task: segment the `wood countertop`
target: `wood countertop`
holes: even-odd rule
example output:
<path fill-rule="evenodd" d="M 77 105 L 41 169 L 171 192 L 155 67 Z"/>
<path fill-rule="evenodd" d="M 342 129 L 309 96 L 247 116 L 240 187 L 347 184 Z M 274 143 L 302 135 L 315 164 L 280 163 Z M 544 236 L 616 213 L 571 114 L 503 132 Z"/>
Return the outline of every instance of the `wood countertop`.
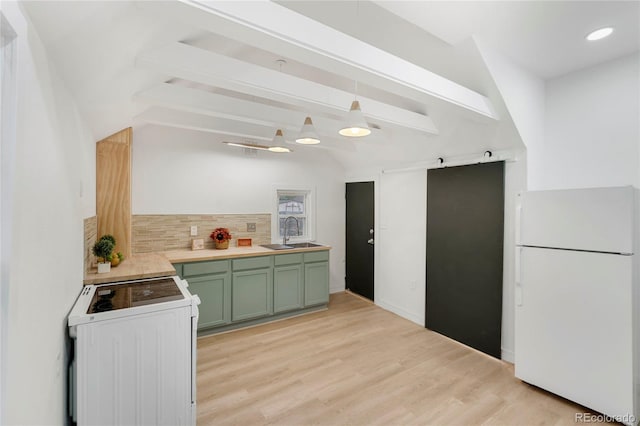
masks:
<path fill-rule="evenodd" d="M 232 247 L 221 250 L 212 249 L 194 250 L 187 249 L 153 253 L 136 254 L 125 260 L 116 267 L 112 267 L 109 273 L 98 274 L 95 266 L 85 273 L 84 285 L 99 284 L 176 275 L 176 271 L 171 263 L 180 263 L 213 260 L 219 260 L 248 257 L 309 252 L 315 251 L 330 250 L 331 246 L 321 246 L 280 250 L 274 250 L 258 246 L 250 247 Z"/>
<path fill-rule="evenodd" d="M 163 255 L 172 263 L 179 263 L 212 260 L 219 260 L 248 257 L 297 253 L 326 250 L 330 250 L 331 246 L 321 246 L 289 249 L 285 250 L 275 250 L 253 245 L 252 247 L 230 247 L 227 249 L 218 250 L 214 249 L 192 250 L 187 249 L 183 250 L 171 251 L 163 252 Z"/>
<path fill-rule="evenodd" d="M 147 278 L 151 278 L 176 275 L 176 271 L 169 260 L 161 254 L 157 253 L 145 253 L 141 254 L 136 254 L 124 260 L 116 267 L 112 267 L 110 272 L 98 274 L 95 266 L 85 273 L 84 282 L 85 285 L 94 284 L 99 284 Z"/>

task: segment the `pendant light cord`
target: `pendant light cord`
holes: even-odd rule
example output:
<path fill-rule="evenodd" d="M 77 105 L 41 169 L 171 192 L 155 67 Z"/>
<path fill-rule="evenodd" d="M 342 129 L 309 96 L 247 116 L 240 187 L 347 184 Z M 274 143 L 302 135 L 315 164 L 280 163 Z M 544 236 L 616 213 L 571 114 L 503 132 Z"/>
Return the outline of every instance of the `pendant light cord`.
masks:
<path fill-rule="evenodd" d="M 360 35 L 361 31 L 361 24 L 359 18 L 359 16 L 360 0 L 356 0 L 356 38 Z M 354 94 L 354 98 L 357 102 L 358 90 L 358 80 L 354 78 L 355 86 Z"/>

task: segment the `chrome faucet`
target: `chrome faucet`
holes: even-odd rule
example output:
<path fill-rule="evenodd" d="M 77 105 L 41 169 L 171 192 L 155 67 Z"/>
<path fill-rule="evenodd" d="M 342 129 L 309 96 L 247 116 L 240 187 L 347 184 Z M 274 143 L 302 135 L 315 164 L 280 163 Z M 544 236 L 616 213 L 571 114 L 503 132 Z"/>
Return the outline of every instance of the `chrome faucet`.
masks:
<path fill-rule="evenodd" d="M 289 219 L 291 219 L 295 220 L 296 225 L 297 235 L 299 235 L 299 223 L 297 218 L 293 216 L 290 216 L 285 219 L 284 224 L 284 230 L 283 245 L 286 245 L 287 241 L 289 240 L 288 235 L 288 223 Z"/>

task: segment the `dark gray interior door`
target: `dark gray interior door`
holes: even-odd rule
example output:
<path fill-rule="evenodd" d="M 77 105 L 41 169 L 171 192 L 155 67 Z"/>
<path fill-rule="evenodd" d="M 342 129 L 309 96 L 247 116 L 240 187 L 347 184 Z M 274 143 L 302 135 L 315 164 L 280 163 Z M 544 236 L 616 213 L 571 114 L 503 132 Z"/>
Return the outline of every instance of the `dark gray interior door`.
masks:
<path fill-rule="evenodd" d="M 373 233 L 374 225 L 374 182 L 346 183 L 346 289 L 374 301 L 374 237 Z"/>
<path fill-rule="evenodd" d="M 427 185 L 426 327 L 495 357 L 501 358 L 501 333 L 502 311 L 504 200 L 504 162 L 495 162 L 474 165 L 428 170 Z"/>

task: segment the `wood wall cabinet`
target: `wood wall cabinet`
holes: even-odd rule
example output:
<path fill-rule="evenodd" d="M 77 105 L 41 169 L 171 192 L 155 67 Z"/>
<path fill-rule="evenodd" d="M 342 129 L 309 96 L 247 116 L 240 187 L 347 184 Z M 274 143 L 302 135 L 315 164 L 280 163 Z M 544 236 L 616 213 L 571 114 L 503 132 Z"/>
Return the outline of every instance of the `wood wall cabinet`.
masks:
<path fill-rule="evenodd" d="M 117 241 L 115 252 L 122 252 L 126 258 L 131 256 L 131 156 L 132 128 L 127 128 L 96 143 L 96 199 L 97 237 L 107 234 L 113 235 Z"/>

